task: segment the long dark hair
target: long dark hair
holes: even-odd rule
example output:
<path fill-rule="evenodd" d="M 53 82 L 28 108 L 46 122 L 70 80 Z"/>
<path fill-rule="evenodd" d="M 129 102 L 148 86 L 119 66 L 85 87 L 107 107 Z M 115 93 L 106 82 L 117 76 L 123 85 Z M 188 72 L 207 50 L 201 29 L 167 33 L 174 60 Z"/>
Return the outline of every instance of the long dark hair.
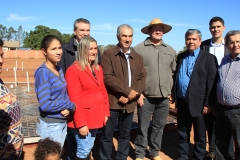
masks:
<path fill-rule="evenodd" d="M 44 37 L 41 43 L 41 49 L 47 50 L 47 49 L 52 41 L 55 39 L 59 41 L 61 45 L 63 44 L 61 40 L 61 39 L 54 35 L 48 35 Z"/>

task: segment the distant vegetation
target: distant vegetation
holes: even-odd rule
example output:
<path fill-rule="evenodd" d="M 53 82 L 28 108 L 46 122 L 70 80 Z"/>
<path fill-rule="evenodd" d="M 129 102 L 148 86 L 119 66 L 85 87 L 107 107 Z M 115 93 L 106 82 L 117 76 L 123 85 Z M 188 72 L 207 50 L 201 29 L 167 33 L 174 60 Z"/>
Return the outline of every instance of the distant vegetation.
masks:
<path fill-rule="evenodd" d="M 63 44 L 68 43 L 71 38 L 74 35 L 72 34 L 63 34 L 59 31 L 57 29 L 53 29 L 46 26 L 40 25 L 36 26 L 34 30 L 29 32 L 29 33 L 23 30 L 22 26 L 18 26 L 20 27 L 16 30 L 12 27 L 7 28 L 1 24 L 0 25 L 0 39 L 11 41 L 19 41 L 20 43 L 20 47 L 29 48 L 33 49 L 34 50 L 38 50 L 40 49 L 40 45 L 43 38 L 45 36 L 50 34 L 58 36 L 63 42 Z M 115 46 L 117 44 L 111 44 L 104 46 L 105 45 L 100 45 L 98 46 L 102 54 L 105 50 L 106 50 Z M 133 49 L 132 46 L 131 49 Z"/>
<path fill-rule="evenodd" d="M 67 43 L 73 35 L 69 34 L 63 34 L 56 29 L 52 29 L 48 27 L 41 25 L 36 26 L 34 30 L 29 32 L 29 33 L 23 30 L 22 26 L 19 26 L 18 30 L 16 30 L 12 27 L 7 28 L 1 24 L 0 25 L 0 39 L 11 41 L 19 41 L 20 43 L 20 47 L 29 48 L 36 50 L 40 49 L 40 44 L 44 36 L 49 35 L 47 34 L 52 34 L 58 36 L 61 40 L 62 38 L 63 43 Z"/>
<path fill-rule="evenodd" d="M 56 36 L 60 38 L 63 42 L 64 44 L 68 42 L 72 36 L 73 35 L 67 34 L 63 34 L 59 31 L 56 29 L 52 29 L 48 27 L 41 25 L 39 25 L 35 27 L 34 31 L 30 31 L 30 33 L 26 36 L 24 40 L 24 44 L 23 47 L 35 49 L 40 49 L 41 42 L 43 38 L 47 35 L 51 34 Z"/>
<path fill-rule="evenodd" d="M 28 33 L 24 31 L 23 30 L 22 26 L 20 25 L 16 31 L 13 27 L 6 28 L 8 27 L 6 27 L 1 24 L 0 25 L 0 39 L 11 41 L 9 40 L 18 41 L 20 42 L 20 46 L 23 46 L 23 42 L 24 40 L 28 35 Z"/>

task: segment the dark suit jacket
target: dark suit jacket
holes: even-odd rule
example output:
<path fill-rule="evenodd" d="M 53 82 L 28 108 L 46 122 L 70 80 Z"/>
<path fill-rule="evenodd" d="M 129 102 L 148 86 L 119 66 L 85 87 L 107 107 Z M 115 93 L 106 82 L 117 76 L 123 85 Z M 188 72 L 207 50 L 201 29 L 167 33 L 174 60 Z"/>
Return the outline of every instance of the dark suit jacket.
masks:
<path fill-rule="evenodd" d="M 210 51 L 211 39 L 206 39 L 208 40 L 203 41 L 200 46 L 200 48 L 204 51 L 209 52 Z M 229 54 L 230 53 L 226 47 L 223 48 L 225 48 L 224 55 L 225 56 Z"/>
<path fill-rule="evenodd" d="M 214 105 L 216 96 L 214 95 L 216 91 L 217 71 L 218 65 L 217 60 L 215 56 L 206 52 L 202 50 L 200 50 L 199 54 L 196 60 L 190 81 L 188 86 L 189 108 L 191 116 L 196 117 L 202 116 L 203 105 L 204 106 L 208 106 L 212 107 Z M 177 103 L 177 81 L 179 74 L 180 68 L 183 60 L 186 56 L 187 53 L 188 55 L 188 51 L 186 51 L 178 55 L 177 60 L 177 71 L 175 72 L 174 79 L 174 93 L 176 102 L 176 106 L 179 107 Z"/>
<path fill-rule="evenodd" d="M 200 48 L 204 51 L 209 52 L 210 51 L 211 39 L 206 39 L 208 40 L 203 41 L 200 46 Z"/>

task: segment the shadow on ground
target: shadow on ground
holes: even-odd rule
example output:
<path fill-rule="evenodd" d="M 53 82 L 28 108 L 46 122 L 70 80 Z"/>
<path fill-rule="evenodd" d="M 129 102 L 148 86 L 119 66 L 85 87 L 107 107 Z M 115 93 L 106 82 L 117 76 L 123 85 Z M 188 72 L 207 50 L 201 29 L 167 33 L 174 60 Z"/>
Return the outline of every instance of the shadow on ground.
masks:
<path fill-rule="evenodd" d="M 164 133 L 162 139 L 162 151 L 161 155 L 162 157 L 164 152 L 164 157 L 169 157 L 166 159 L 177 159 L 177 149 L 178 139 L 177 126 L 175 125 L 167 125 L 164 130 Z M 130 146 L 128 160 L 135 159 L 136 157 L 134 151 L 134 141 L 136 137 L 137 131 L 136 129 L 131 131 Z M 100 142 L 99 137 L 100 139 L 100 134 L 98 134 L 97 138 L 96 138 L 94 146 L 92 150 L 92 155 L 94 159 L 95 160 L 100 160 L 99 157 L 99 150 Z M 112 152 L 112 159 L 116 159 L 114 157 L 116 154 L 117 141 L 116 140 L 118 139 L 118 135 L 117 131 L 114 135 L 114 144 Z M 64 149 L 64 154 L 62 155 L 62 159 L 65 160 L 67 160 L 67 145 L 65 142 Z M 145 159 L 150 159 L 150 157 L 148 151 L 146 153 Z M 150 127 L 149 132 L 151 129 Z"/>

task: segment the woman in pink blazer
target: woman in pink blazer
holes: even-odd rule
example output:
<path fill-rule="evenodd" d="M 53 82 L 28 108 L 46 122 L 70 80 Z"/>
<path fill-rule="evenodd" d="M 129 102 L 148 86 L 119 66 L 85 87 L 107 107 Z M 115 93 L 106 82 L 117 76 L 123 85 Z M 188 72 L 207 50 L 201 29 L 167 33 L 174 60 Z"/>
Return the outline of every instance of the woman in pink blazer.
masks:
<path fill-rule="evenodd" d="M 67 82 L 67 88 L 70 100 L 76 105 L 76 111 L 70 117 L 68 123 L 68 133 L 74 134 L 75 140 L 77 145 L 76 150 L 76 159 L 90 159 L 89 154 L 93 146 L 97 130 L 105 125 L 108 119 L 109 115 L 109 105 L 107 92 L 105 86 L 104 87 L 103 72 L 101 66 L 98 65 L 97 61 L 98 49 L 96 40 L 89 36 L 81 39 L 78 45 L 77 54 L 77 60 L 67 69 L 65 77 Z M 69 159 L 74 159 L 70 154 Z"/>

